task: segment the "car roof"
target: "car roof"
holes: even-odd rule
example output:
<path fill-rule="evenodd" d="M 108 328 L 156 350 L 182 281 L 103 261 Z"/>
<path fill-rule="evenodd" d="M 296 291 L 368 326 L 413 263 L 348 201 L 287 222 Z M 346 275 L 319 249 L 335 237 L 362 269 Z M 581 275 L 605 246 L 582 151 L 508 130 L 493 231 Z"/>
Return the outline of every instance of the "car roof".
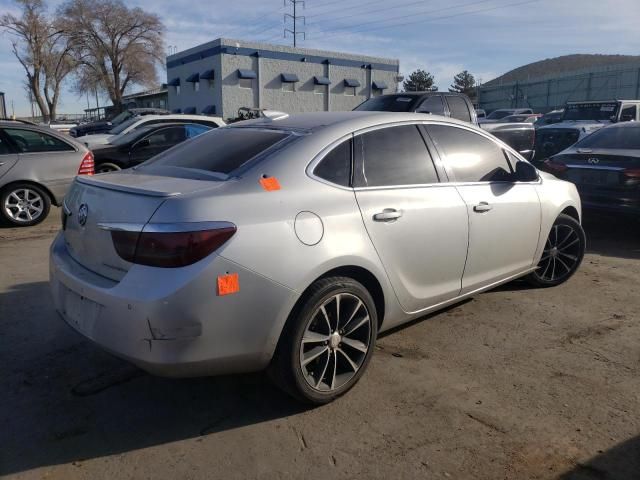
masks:
<path fill-rule="evenodd" d="M 294 114 L 280 117 L 275 119 L 267 118 L 262 118 L 234 123 L 226 128 L 241 128 L 252 127 L 309 132 L 328 127 L 341 126 L 350 131 L 386 123 L 430 120 L 476 128 L 473 124 L 447 117 L 420 113 L 381 112 L 373 111 L 342 111 L 340 112 L 321 112 Z"/>
<path fill-rule="evenodd" d="M 158 119 L 165 120 L 175 120 L 179 122 L 192 120 L 207 120 L 213 122 L 218 122 L 222 120 L 222 117 L 210 116 L 199 115 L 193 114 L 169 114 L 155 115 L 151 114 L 151 115 L 136 117 L 138 122 L 146 122 L 152 120 Z"/>
<path fill-rule="evenodd" d="M 27 130 L 40 132 L 54 137 L 72 145 L 78 148 L 86 150 L 86 146 L 77 141 L 73 138 L 47 126 L 39 126 L 26 121 L 4 119 L 0 121 L 0 128 L 17 128 Z"/>

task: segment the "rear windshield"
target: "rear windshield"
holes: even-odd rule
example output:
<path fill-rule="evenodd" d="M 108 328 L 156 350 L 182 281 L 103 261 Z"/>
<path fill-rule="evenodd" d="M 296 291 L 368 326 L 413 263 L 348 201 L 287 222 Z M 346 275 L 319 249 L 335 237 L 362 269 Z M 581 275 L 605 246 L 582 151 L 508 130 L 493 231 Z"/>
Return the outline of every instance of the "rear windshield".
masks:
<path fill-rule="evenodd" d="M 563 120 L 572 120 L 576 121 L 583 120 L 592 120 L 597 121 L 610 120 L 612 116 L 616 116 L 618 108 L 617 103 L 614 102 L 610 103 L 594 103 L 574 104 L 566 105 L 564 113 Z"/>
<path fill-rule="evenodd" d="M 357 111 L 373 111 L 396 112 L 405 112 L 414 111 L 413 107 L 417 99 L 410 96 L 385 96 L 375 97 L 367 100 L 354 109 Z"/>
<path fill-rule="evenodd" d="M 640 149 L 640 126 L 626 127 L 617 127 L 603 128 L 586 137 L 582 140 L 575 144 L 574 148 L 607 149 Z"/>
<path fill-rule="evenodd" d="M 132 117 L 125 121 L 119 124 L 115 127 L 110 130 L 109 133 L 115 135 L 119 134 L 125 130 L 127 128 L 139 120 L 140 119 L 136 116 Z"/>
<path fill-rule="evenodd" d="M 228 174 L 237 169 L 259 154 L 265 151 L 288 136 L 288 132 L 269 130 L 262 130 L 251 128 L 219 128 L 198 136 L 191 140 L 183 143 L 145 162 L 143 166 L 165 166 L 195 169 Z"/>

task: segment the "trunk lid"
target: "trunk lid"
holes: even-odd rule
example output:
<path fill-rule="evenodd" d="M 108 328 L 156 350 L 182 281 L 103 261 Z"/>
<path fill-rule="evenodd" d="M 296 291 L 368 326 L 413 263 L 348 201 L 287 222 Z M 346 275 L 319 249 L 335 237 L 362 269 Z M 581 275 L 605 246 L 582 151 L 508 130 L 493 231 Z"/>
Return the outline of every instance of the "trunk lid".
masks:
<path fill-rule="evenodd" d="M 134 227 L 142 228 L 166 199 L 184 194 L 217 187 L 225 183 L 216 181 L 143 174 L 131 170 L 92 177 L 77 177 L 64 201 L 63 224 L 64 238 L 69 253 L 79 264 L 92 271 L 105 277 L 118 281 L 126 274 L 132 264 L 122 259 L 115 250 L 110 231 L 104 229 L 100 224 L 110 223 L 129 224 Z"/>

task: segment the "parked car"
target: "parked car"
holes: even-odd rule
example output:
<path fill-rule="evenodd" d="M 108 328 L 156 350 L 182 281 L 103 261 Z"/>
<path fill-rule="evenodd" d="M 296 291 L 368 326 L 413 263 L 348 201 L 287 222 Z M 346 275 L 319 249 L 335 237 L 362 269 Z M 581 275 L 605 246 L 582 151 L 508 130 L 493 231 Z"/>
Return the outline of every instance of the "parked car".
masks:
<path fill-rule="evenodd" d="M 219 117 L 213 117 L 201 115 L 173 114 L 165 115 L 148 115 L 141 117 L 134 117 L 122 123 L 105 134 L 95 134 L 77 138 L 77 140 L 83 143 L 88 147 L 92 149 L 101 145 L 107 145 L 113 142 L 118 136 L 125 135 L 134 130 L 141 127 L 150 125 L 166 123 L 196 123 L 214 128 L 225 125 L 225 122 Z"/>
<path fill-rule="evenodd" d="M 503 118 L 511 115 L 528 114 L 533 114 L 533 110 L 529 108 L 517 108 L 513 109 L 497 109 L 493 111 L 483 119 L 479 123 L 489 123 L 503 119 Z"/>
<path fill-rule="evenodd" d="M 576 184 L 584 206 L 599 209 L 640 214 L 640 122 L 625 122 L 604 127 L 578 142 L 574 145 L 544 162 L 542 168 L 558 177 Z"/>
<path fill-rule="evenodd" d="M 75 175 L 92 175 L 94 166 L 92 154 L 87 148 L 67 136 L 47 127 L 40 127 L 26 122 L 10 121 L 0 121 L 0 219 L 14 226 L 29 226 L 42 222 L 48 215 L 51 203 L 59 207 Z"/>
<path fill-rule="evenodd" d="M 562 120 L 563 112 L 564 114 L 564 109 L 559 109 L 557 110 L 553 110 L 543 115 L 537 119 L 534 125 L 537 127 L 541 127 L 547 125 L 558 123 Z"/>
<path fill-rule="evenodd" d="M 477 124 L 478 120 L 472 103 L 466 95 L 453 92 L 405 92 L 396 94 L 381 95 L 368 99 L 355 108 L 354 111 L 411 112 L 439 115 Z"/>
<path fill-rule="evenodd" d="M 278 384 L 299 399 L 319 405 L 348 391 L 364 373 L 373 352 L 377 334 L 515 278 L 524 277 L 535 286 L 554 286 L 566 281 L 579 267 L 586 242 L 580 223 L 580 200 L 574 185 L 538 171 L 513 150 L 471 124 L 442 117 L 408 113 L 359 112 L 305 113 L 241 122 L 203 134 L 132 169 L 91 177 L 78 177 L 65 201 L 63 228 L 50 249 L 51 288 L 56 308 L 69 325 L 102 347 L 152 373 L 174 376 L 193 376 L 261 370 L 267 367 Z"/>
<path fill-rule="evenodd" d="M 78 124 L 69 122 L 61 121 L 55 121 L 57 122 L 45 123 L 40 125 L 48 127 L 61 133 L 69 134 L 71 128 L 76 126 Z"/>
<path fill-rule="evenodd" d="M 538 119 L 543 116 L 540 114 L 517 114 L 515 115 L 510 115 L 502 119 L 500 123 L 529 123 L 534 124 Z"/>
<path fill-rule="evenodd" d="M 210 130 L 212 126 L 190 123 L 163 123 L 161 124 L 153 124 L 141 127 L 119 136 L 111 144 L 98 147 L 93 150 L 95 169 L 96 173 L 104 173 L 132 167 L 139 164 L 160 153 L 186 140 Z"/>
<path fill-rule="evenodd" d="M 483 109 L 479 109 L 477 108 L 475 109 L 478 120 L 485 118 L 486 118 L 486 111 Z"/>
<path fill-rule="evenodd" d="M 561 121 L 558 123 L 538 128 L 536 134 L 536 151 L 535 160 L 543 160 L 560 152 L 571 146 L 581 139 L 611 123 L 634 121 L 640 120 L 640 114 L 639 110 L 640 100 L 614 100 L 607 101 L 570 102 L 566 104 Z"/>
<path fill-rule="evenodd" d="M 170 113 L 167 110 L 155 108 L 131 108 L 120 113 L 110 120 L 102 120 L 94 121 L 78 125 L 69 129 L 69 134 L 73 137 L 80 137 L 93 134 L 106 133 L 123 122 L 133 117 L 137 117 L 147 115 L 161 115 Z"/>

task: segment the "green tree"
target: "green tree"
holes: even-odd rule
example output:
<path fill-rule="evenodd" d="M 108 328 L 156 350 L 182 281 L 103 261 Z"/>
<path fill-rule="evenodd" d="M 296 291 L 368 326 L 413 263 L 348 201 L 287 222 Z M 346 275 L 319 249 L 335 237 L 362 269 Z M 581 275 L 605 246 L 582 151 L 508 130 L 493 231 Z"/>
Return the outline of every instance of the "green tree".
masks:
<path fill-rule="evenodd" d="M 414 91 L 437 91 L 438 87 L 434 85 L 434 78 L 432 74 L 421 69 L 418 69 L 410 74 L 408 78 L 403 82 L 403 88 L 405 92 Z"/>
<path fill-rule="evenodd" d="M 450 92 L 456 92 L 466 94 L 469 98 L 474 99 L 476 95 L 476 82 L 474 77 L 471 73 L 465 70 L 455 75 L 453 83 L 449 89 Z"/>

